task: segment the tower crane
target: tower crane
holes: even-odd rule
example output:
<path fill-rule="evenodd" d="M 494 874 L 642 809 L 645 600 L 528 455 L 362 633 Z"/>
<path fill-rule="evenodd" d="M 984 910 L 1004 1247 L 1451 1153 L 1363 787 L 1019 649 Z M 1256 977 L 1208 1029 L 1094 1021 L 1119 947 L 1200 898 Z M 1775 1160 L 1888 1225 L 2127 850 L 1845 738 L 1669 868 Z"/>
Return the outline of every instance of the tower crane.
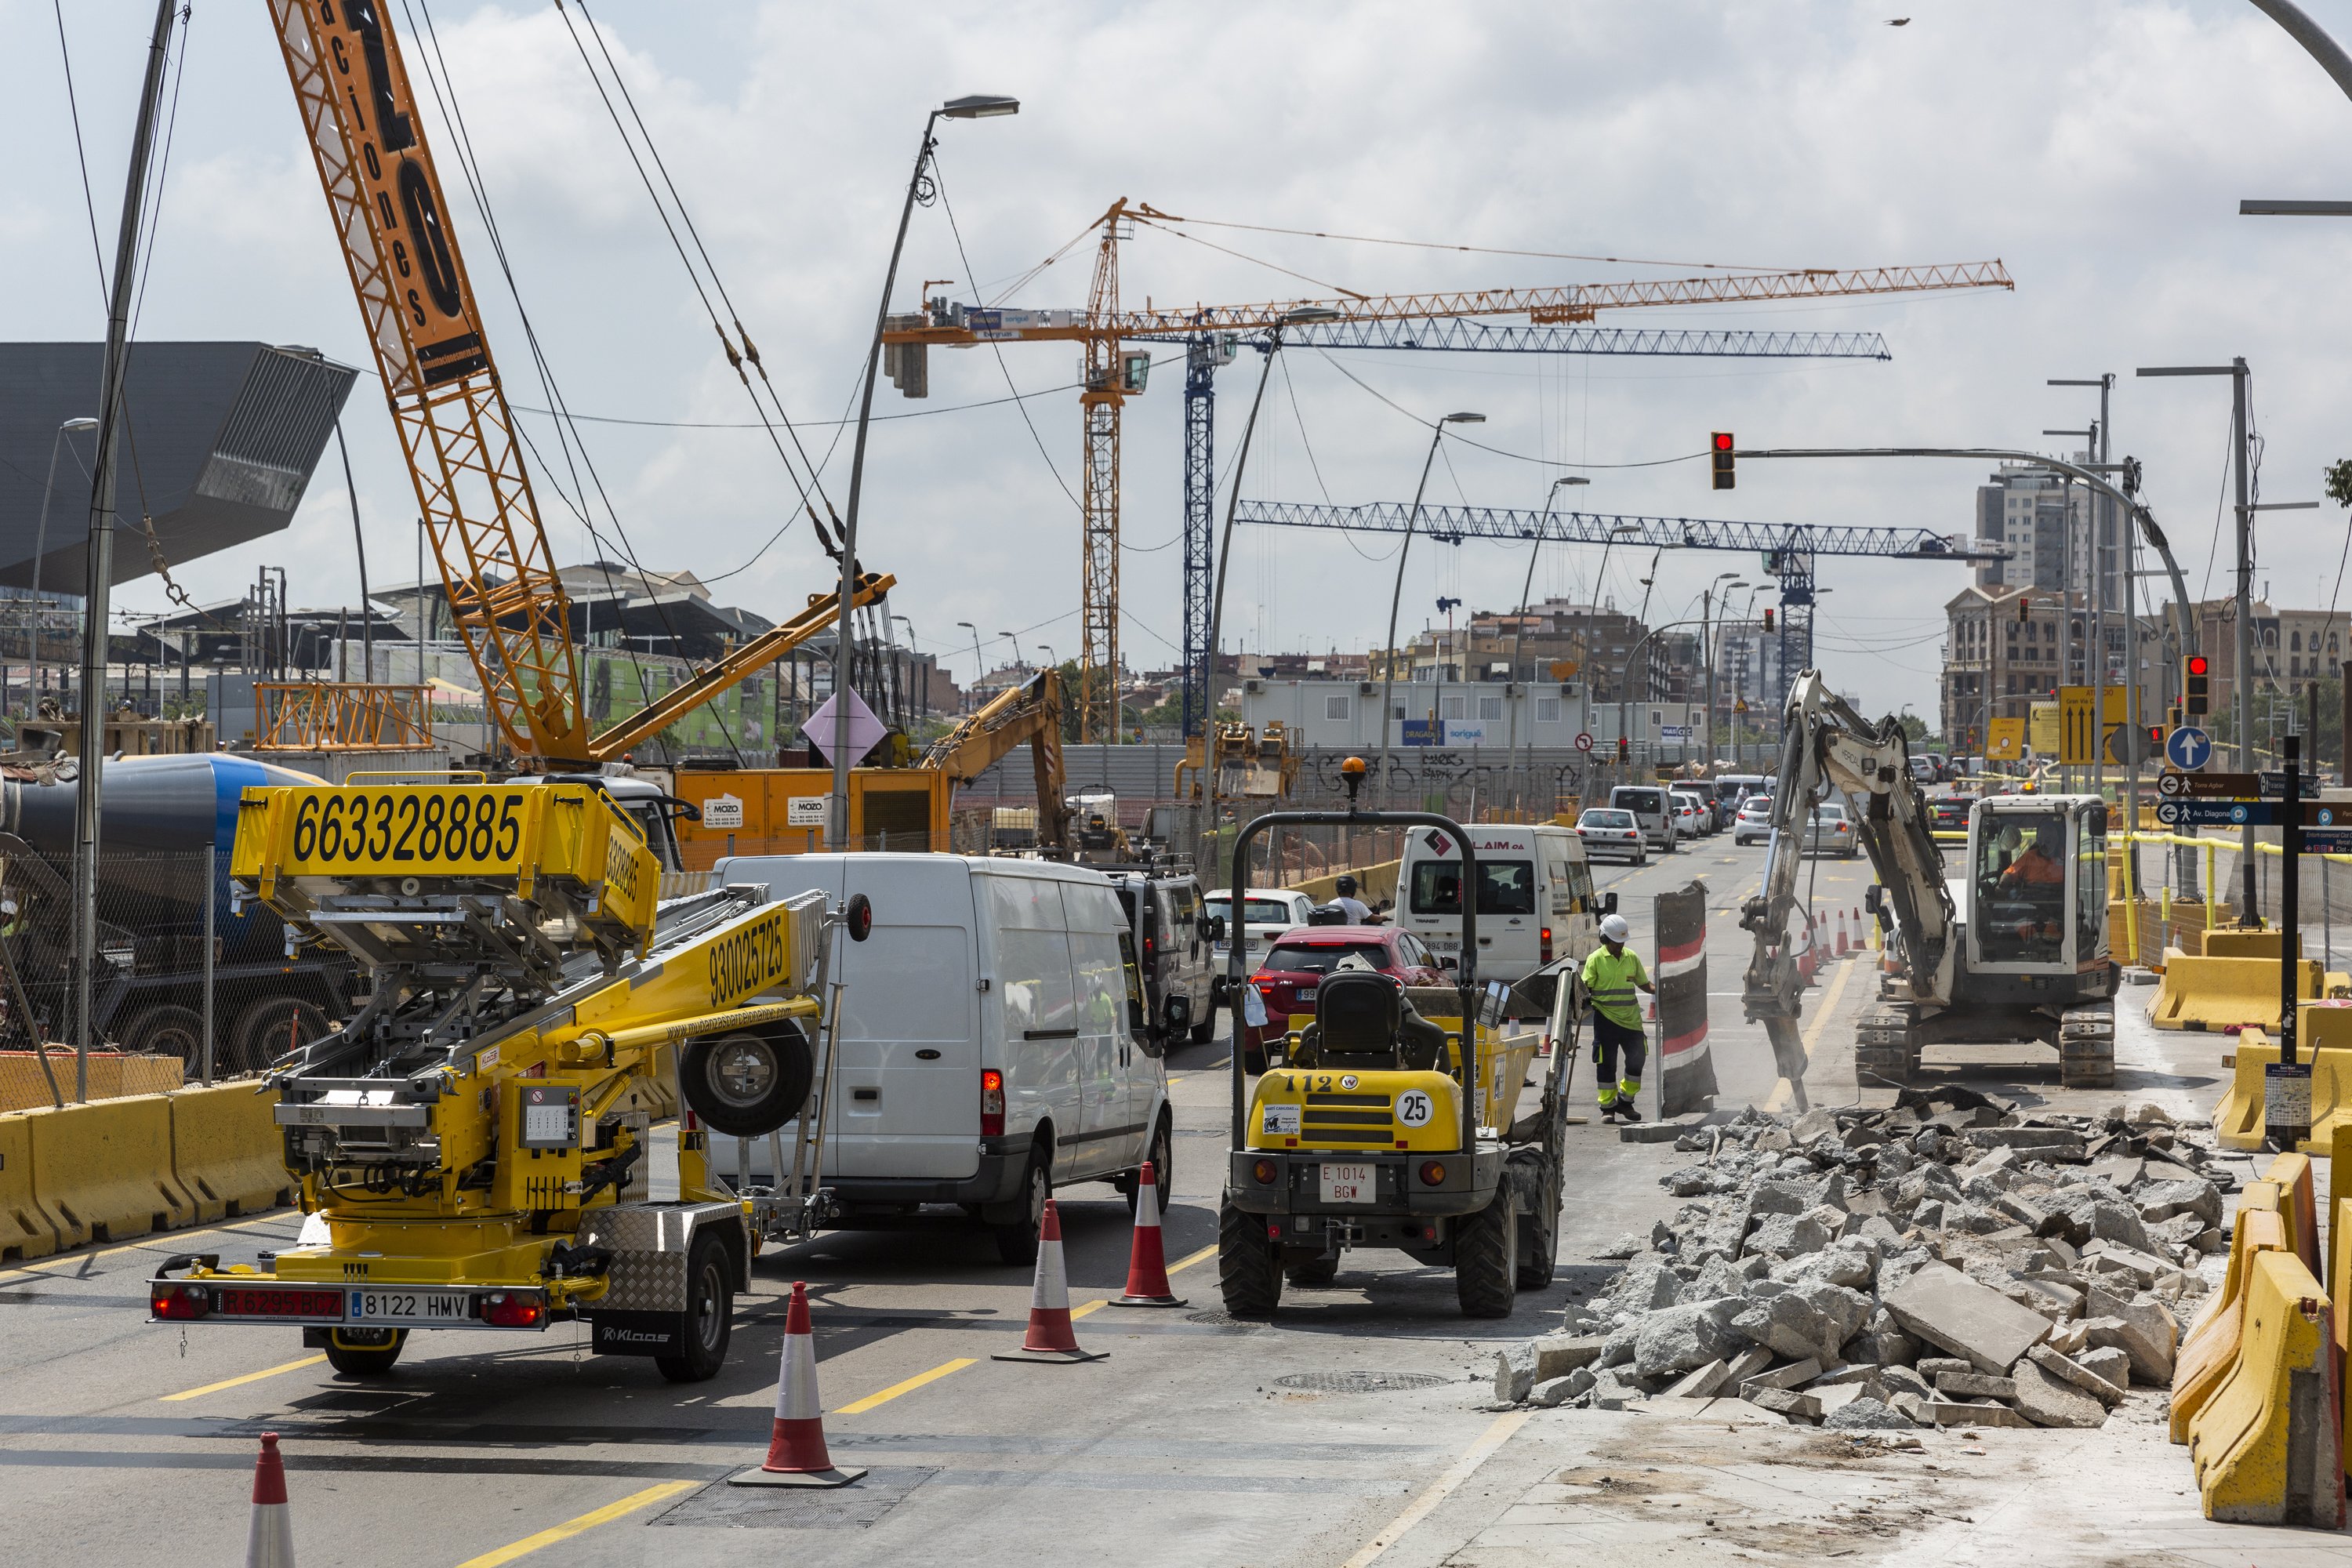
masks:
<path fill-rule="evenodd" d="M 1776 272 L 1719 272 L 1694 278 L 1282 300 L 1241 305 L 1129 309 L 1119 303 L 1118 246 L 1139 224 L 1174 225 L 1185 220 L 1121 196 L 1088 229 L 1099 231 L 1087 307 L 1082 310 L 968 307 L 943 300 L 926 300 L 920 314 L 896 318 L 883 334 L 885 345 L 970 347 L 986 342 L 1076 342 L 1086 356 L 1080 393 L 1085 456 L 1081 499 L 1081 647 L 1077 700 L 1082 741 L 1115 737 L 1117 731 L 1120 415 L 1125 400 L 1145 390 L 1150 354 L 1129 344 L 1272 331 L 1287 312 L 1313 307 L 1339 325 L 1464 317 L 1522 317 L 1531 326 L 1578 325 L 1606 309 L 1735 303 L 2014 286 L 2000 261 L 1854 269 L 1807 268 Z"/>
<path fill-rule="evenodd" d="M 616 759 L 687 712 L 728 690 L 838 619 L 837 595 L 811 595 L 805 609 L 716 660 L 646 709 L 592 735 L 583 701 L 567 594 L 559 580 L 484 326 L 398 44 L 380 0 L 269 0 L 271 16 L 457 631 L 480 679 L 485 706 L 503 740 L 532 766 L 557 770 Z M 883 597 L 896 581 L 886 574 L 864 574 L 853 597 L 860 608 Z M 406 693 L 406 688 L 362 688 L 342 710 L 366 726 L 369 693 Z"/>

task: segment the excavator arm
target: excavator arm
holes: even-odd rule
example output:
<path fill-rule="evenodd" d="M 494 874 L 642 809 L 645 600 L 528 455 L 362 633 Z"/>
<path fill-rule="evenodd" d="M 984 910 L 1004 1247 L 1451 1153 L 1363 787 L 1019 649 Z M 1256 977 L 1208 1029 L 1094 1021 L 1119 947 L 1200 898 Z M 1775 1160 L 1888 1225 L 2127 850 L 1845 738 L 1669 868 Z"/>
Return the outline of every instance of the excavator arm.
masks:
<path fill-rule="evenodd" d="M 1070 842 L 1070 812 L 1065 802 L 1065 779 L 1062 751 L 1062 685 L 1058 670 L 1046 668 L 1019 685 L 1005 689 L 929 748 L 919 766 L 946 773 L 958 786 L 967 785 L 1024 742 L 1031 745 L 1037 798 L 1039 846 L 1066 850 Z"/>
<path fill-rule="evenodd" d="M 1817 670 L 1801 672 L 1790 691 L 1784 715 L 1784 752 L 1772 797 L 1768 858 L 1761 887 L 1742 907 L 1740 924 L 1755 938 L 1755 951 L 1745 976 L 1743 1004 L 1748 1019 L 1764 1024 L 1781 1075 L 1791 1082 L 1801 1108 L 1805 1055 L 1798 1029 L 1803 983 L 1788 937 L 1811 816 L 1816 802 L 1831 784 L 1863 805 L 1855 831 L 1894 909 L 1896 924 L 1909 957 L 1914 996 L 1923 1002 L 1948 1003 L 1953 990 L 1957 918 L 1931 833 L 1926 802 L 1910 773 L 1906 740 L 1894 718 L 1874 724 L 1827 688 Z"/>

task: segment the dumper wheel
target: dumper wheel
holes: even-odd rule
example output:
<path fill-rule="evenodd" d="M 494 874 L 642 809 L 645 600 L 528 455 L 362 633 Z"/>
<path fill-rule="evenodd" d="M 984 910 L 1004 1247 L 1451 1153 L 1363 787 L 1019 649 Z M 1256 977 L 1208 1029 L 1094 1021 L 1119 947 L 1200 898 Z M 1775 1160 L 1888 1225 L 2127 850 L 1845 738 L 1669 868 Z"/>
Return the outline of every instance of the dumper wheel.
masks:
<path fill-rule="evenodd" d="M 1918 1063 L 1915 1013 L 1908 1005 L 1879 1003 L 1864 1012 L 1858 1023 L 1855 1053 L 1856 1083 L 1864 1089 L 1906 1086 L 1913 1080 Z"/>
<path fill-rule="evenodd" d="M 724 1363 L 731 1331 L 732 1265 L 725 1245 L 716 1234 L 697 1235 L 688 1251 L 687 1273 L 688 1306 L 683 1317 L 680 1352 L 655 1356 L 656 1365 L 664 1378 L 674 1383 L 705 1382 L 718 1374 Z"/>
<path fill-rule="evenodd" d="M 1515 1304 L 1517 1267 L 1517 1209 L 1513 1183 L 1507 1175 L 1488 1205 L 1463 1221 L 1455 1230 L 1455 1267 L 1457 1300 L 1464 1315 L 1480 1318 L 1507 1318 Z"/>
<path fill-rule="evenodd" d="M 1560 1205 L 1560 1187 L 1552 1167 L 1539 1149 L 1515 1150 L 1506 1166 L 1518 1186 L 1517 1288 L 1538 1291 L 1550 1286 L 1554 1275 Z"/>
<path fill-rule="evenodd" d="M 1227 1314 L 1235 1319 L 1265 1320 L 1273 1318 L 1281 1298 L 1285 1277 L 1279 1255 L 1270 1244 L 1263 1217 L 1244 1212 L 1229 1201 L 1221 1205 L 1219 1220 L 1218 1268 L 1221 1295 Z"/>
<path fill-rule="evenodd" d="M 404 1329 L 373 1331 L 363 1330 L 331 1330 L 325 1352 L 330 1364 L 338 1373 L 362 1378 L 379 1377 L 390 1373 L 402 1353 L 409 1331 Z M 347 1335 L 371 1337 L 378 1331 L 389 1337 L 383 1344 L 344 1344 L 341 1342 Z"/>
<path fill-rule="evenodd" d="M 2062 1085 L 2068 1088 L 2105 1089 L 2115 1086 L 2115 1044 L 2112 1000 L 2101 1000 L 2067 1009 L 2062 1016 L 2059 1041 Z"/>

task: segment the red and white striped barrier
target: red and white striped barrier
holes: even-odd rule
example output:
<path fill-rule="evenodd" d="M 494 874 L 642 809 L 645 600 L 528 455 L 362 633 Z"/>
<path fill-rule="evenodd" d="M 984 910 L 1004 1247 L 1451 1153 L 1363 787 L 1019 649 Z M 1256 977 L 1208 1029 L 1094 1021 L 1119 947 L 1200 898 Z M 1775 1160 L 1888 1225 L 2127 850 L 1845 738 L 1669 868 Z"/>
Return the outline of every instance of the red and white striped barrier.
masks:
<path fill-rule="evenodd" d="M 251 1511 L 246 1561 L 247 1568 L 295 1568 L 290 1517 L 278 1434 L 267 1431 L 260 1437 L 261 1446 L 254 1476 Z"/>
<path fill-rule="evenodd" d="M 794 1281 L 789 1303 L 770 1449 L 762 1465 L 729 1477 L 730 1485 L 813 1488 L 833 1488 L 849 1484 L 867 1473 L 864 1468 L 841 1469 L 831 1462 L 824 1432 L 812 1325 L 804 1282 Z"/>
<path fill-rule="evenodd" d="M 1056 1200 L 1045 1200 L 1029 1319 L 1023 1347 L 1017 1352 L 997 1352 L 992 1360 L 1069 1363 L 1107 1359 L 1108 1352 L 1089 1352 L 1081 1349 L 1076 1340 L 1070 1307 Z"/>
<path fill-rule="evenodd" d="M 1146 1162 L 1139 1176 L 1129 1276 L 1124 1294 L 1113 1300 L 1114 1306 L 1171 1308 L 1185 1306 L 1185 1300 L 1173 1296 L 1165 1261 L 1157 1178 L 1153 1163 Z"/>

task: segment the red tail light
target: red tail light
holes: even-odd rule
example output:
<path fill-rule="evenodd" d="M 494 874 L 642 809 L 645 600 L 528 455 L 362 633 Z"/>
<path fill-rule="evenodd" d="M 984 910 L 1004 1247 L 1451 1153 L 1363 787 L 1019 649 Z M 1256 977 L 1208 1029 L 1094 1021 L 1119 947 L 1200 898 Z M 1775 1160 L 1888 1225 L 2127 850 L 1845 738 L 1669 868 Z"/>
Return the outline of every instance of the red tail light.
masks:
<path fill-rule="evenodd" d="M 1419 1172 L 1420 1178 L 1424 1185 L 1434 1187 L 1442 1184 L 1445 1179 L 1446 1168 L 1444 1163 L 1439 1161 L 1429 1161 L 1423 1164 Z"/>
<path fill-rule="evenodd" d="M 1143 945 L 1143 956 L 1148 960 L 1153 957 L 1156 952 L 1156 938 L 1148 934 L 1144 939 Z"/>
<path fill-rule="evenodd" d="M 1543 927 L 1540 931 L 1539 961 L 1545 963 L 1551 963 L 1553 955 L 1553 933 L 1550 927 Z"/>
<path fill-rule="evenodd" d="M 192 1321 L 208 1316 L 212 1307 L 211 1292 L 202 1284 L 158 1283 L 151 1286 L 151 1312 L 154 1318 L 170 1321 Z"/>
<path fill-rule="evenodd" d="M 1277 1168 L 1273 1161 L 1261 1159 L 1254 1163 L 1253 1171 L 1254 1179 L 1261 1184 L 1269 1184 L 1273 1183 L 1277 1173 Z"/>
<path fill-rule="evenodd" d="M 998 1069 L 983 1069 L 982 1076 L 981 1097 L 981 1112 L 982 1136 L 1001 1136 L 1005 1131 L 1005 1100 L 1003 1072 Z"/>
<path fill-rule="evenodd" d="M 540 1326 L 545 1321 L 546 1310 L 543 1300 L 535 1293 L 499 1291 L 488 1294 L 483 1301 L 483 1319 L 491 1326 L 508 1328 L 528 1328 Z"/>

